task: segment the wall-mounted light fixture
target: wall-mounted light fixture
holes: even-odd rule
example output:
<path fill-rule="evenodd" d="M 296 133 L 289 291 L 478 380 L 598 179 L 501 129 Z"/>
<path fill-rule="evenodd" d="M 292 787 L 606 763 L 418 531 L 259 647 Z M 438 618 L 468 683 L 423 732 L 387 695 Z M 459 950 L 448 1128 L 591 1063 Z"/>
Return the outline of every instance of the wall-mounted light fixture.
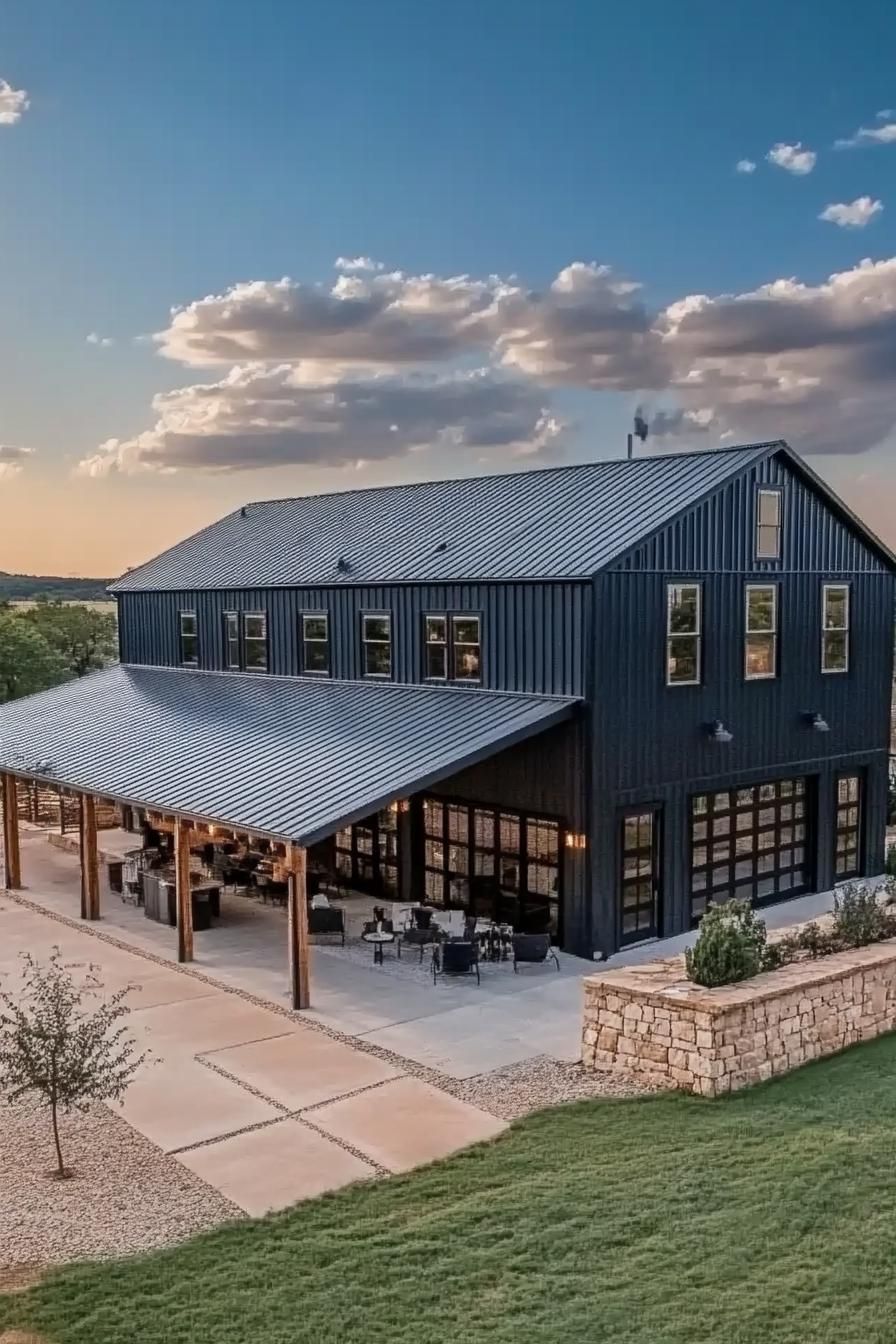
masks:
<path fill-rule="evenodd" d="M 717 719 L 706 726 L 707 734 L 711 741 L 721 744 L 725 744 L 730 743 L 733 739 L 733 734 L 726 727 L 721 719 Z"/>
<path fill-rule="evenodd" d="M 565 835 L 565 843 L 567 848 L 579 850 L 584 850 L 587 845 L 587 840 L 585 834 L 567 831 Z"/>
<path fill-rule="evenodd" d="M 809 712 L 804 715 L 804 719 L 808 727 L 815 731 L 825 733 L 830 731 L 830 726 L 820 712 Z"/>

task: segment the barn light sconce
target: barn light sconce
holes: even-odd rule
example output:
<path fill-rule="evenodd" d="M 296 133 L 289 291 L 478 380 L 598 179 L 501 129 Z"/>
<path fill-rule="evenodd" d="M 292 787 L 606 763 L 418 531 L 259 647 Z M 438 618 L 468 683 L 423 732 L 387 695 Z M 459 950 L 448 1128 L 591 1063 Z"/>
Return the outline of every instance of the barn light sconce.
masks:
<path fill-rule="evenodd" d="M 721 719 L 716 719 L 707 726 L 707 734 L 711 741 L 721 744 L 729 744 L 733 739 L 733 735 L 726 727 Z"/>
<path fill-rule="evenodd" d="M 828 723 L 821 714 L 820 712 L 809 712 L 804 717 L 808 726 L 815 731 L 825 733 L 830 731 L 830 727 Z"/>
<path fill-rule="evenodd" d="M 578 850 L 585 850 L 587 842 L 585 834 L 567 831 L 565 837 L 565 843 L 567 848 Z"/>

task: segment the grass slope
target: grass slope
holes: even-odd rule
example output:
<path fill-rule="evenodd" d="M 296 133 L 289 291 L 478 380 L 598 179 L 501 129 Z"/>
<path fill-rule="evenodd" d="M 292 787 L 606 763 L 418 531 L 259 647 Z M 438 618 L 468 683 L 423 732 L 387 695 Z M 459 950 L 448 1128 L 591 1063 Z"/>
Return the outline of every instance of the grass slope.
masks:
<path fill-rule="evenodd" d="M 713 1103 L 670 1094 L 637 1101 L 583 1103 L 533 1116 L 499 1140 L 408 1176 L 349 1189 L 269 1219 L 227 1227 L 173 1250 L 114 1264 L 76 1266 L 57 1273 L 35 1290 L 0 1301 L 0 1324 L 27 1326 L 62 1344 L 412 1344 L 520 1344 L 717 1344 L 889 1344 L 896 1336 L 891 1283 L 896 1247 L 896 1038 L 890 1036 L 728 1100 Z"/>

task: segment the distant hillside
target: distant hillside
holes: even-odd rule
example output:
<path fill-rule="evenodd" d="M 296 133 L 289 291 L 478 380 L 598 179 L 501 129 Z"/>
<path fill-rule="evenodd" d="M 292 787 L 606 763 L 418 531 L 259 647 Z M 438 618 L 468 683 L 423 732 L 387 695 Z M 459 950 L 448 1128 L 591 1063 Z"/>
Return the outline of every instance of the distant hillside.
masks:
<path fill-rule="evenodd" d="M 38 599 L 91 602 L 109 600 L 105 589 L 112 579 L 87 578 L 74 578 L 12 574 L 0 571 L 0 601 L 31 601 Z"/>

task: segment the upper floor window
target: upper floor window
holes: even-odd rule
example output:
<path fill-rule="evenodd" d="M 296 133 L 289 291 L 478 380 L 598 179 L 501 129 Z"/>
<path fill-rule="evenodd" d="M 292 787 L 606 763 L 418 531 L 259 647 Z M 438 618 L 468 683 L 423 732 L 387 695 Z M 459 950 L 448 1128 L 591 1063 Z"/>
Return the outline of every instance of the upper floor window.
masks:
<path fill-rule="evenodd" d="M 757 493 L 756 532 L 755 554 L 757 559 L 781 559 L 781 522 L 782 498 L 780 489 L 760 489 Z"/>
<path fill-rule="evenodd" d="M 329 620 L 327 612 L 303 613 L 301 618 L 302 632 L 302 669 L 305 673 L 330 674 Z"/>
<path fill-rule="evenodd" d="M 268 671 L 267 616 L 263 611 L 243 614 L 243 665 L 246 671 Z"/>
<path fill-rule="evenodd" d="M 747 584 L 745 591 L 745 649 L 744 674 L 746 679 L 773 679 L 777 674 L 778 602 L 778 590 L 776 584 L 764 585 Z"/>
<path fill-rule="evenodd" d="M 427 614 L 424 618 L 424 677 L 429 680 L 479 681 L 481 677 L 481 621 L 479 615 L 457 614 Z"/>
<path fill-rule="evenodd" d="M 455 614 L 451 618 L 453 676 L 455 680 L 472 681 L 479 681 L 481 673 L 481 640 L 480 619 L 478 615 Z"/>
<path fill-rule="evenodd" d="M 701 677 L 702 606 L 701 599 L 701 588 L 699 584 L 671 583 L 667 585 L 666 685 L 690 685 L 699 684 Z"/>
<path fill-rule="evenodd" d="M 387 613 L 363 613 L 362 618 L 362 668 L 364 676 L 379 677 L 391 677 L 391 616 Z"/>
<path fill-rule="evenodd" d="M 822 587 L 822 656 L 821 669 L 823 673 L 847 672 L 849 663 L 850 592 L 847 584 L 824 583 Z"/>
<path fill-rule="evenodd" d="M 180 624 L 181 663 L 185 666 L 198 667 L 199 655 L 198 622 L 195 611 L 183 611 L 179 612 Z"/>
<path fill-rule="evenodd" d="M 240 670 L 240 651 L 239 616 L 237 612 L 229 611 L 223 614 L 224 654 L 224 665 L 227 670 Z"/>

